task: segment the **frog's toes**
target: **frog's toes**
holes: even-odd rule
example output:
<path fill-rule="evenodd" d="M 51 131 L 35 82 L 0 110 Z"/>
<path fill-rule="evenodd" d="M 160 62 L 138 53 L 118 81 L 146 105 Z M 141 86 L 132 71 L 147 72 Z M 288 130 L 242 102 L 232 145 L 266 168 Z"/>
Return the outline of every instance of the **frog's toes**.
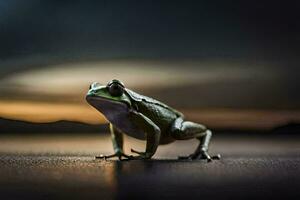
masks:
<path fill-rule="evenodd" d="M 143 155 L 144 153 L 145 152 L 140 152 L 133 149 L 130 150 L 132 151 L 130 152 L 135 153 L 139 155 Z"/>
<path fill-rule="evenodd" d="M 201 151 L 199 155 L 198 154 L 196 159 L 205 159 L 208 161 L 206 162 L 211 162 L 212 160 L 212 159 L 208 153 L 207 151 Z"/>
<path fill-rule="evenodd" d="M 95 159 L 105 159 L 105 156 L 101 154 L 102 155 L 96 156 L 95 155 Z"/>
<path fill-rule="evenodd" d="M 105 155 L 96 156 L 95 159 L 102 159 L 106 160 L 110 158 L 116 157 L 120 160 L 126 160 L 121 157 L 123 157 L 127 159 L 129 159 L 133 157 L 134 156 L 130 156 L 123 153 L 116 153 L 114 154 L 105 156 Z"/>
<path fill-rule="evenodd" d="M 221 158 L 220 154 L 218 154 L 214 156 L 211 157 L 206 151 L 205 151 L 198 153 L 194 153 L 188 156 L 179 156 L 178 159 L 181 160 L 207 160 L 207 162 L 211 162 L 213 160 L 219 160 Z"/>
<path fill-rule="evenodd" d="M 107 159 L 115 157 L 120 157 L 118 155 L 114 154 L 110 155 L 105 156 L 107 155 L 105 155 L 95 156 L 95 159 L 100 159 L 107 160 Z"/>
<path fill-rule="evenodd" d="M 209 155 L 207 151 L 204 151 L 202 152 L 198 155 L 196 159 L 205 159 L 208 161 L 206 162 L 211 162 L 213 160 L 219 160 L 221 157 L 221 155 L 219 154 L 212 156 Z"/>
<path fill-rule="evenodd" d="M 215 160 L 220 160 L 221 159 L 221 155 L 219 154 L 212 156 L 212 159 Z"/>
<path fill-rule="evenodd" d="M 192 154 L 188 156 L 178 156 L 178 159 L 181 160 L 191 160 L 189 161 L 193 160 L 194 154 Z"/>

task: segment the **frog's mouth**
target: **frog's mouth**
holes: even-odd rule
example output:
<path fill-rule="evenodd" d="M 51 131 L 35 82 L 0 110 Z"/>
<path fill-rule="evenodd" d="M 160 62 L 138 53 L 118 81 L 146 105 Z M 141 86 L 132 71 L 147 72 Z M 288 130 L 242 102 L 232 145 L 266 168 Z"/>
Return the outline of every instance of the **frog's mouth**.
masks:
<path fill-rule="evenodd" d="M 123 101 L 117 101 L 103 97 L 99 96 L 88 95 L 86 96 L 86 100 L 90 105 L 94 106 L 96 104 L 100 104 L 104 103 L 106 104 L 107 102 L 111 102 L 111 104 L 115 104 L 117 105 L 124 104 L 128 107 L 129 107 L 131 106 L 127 103 L 129 102 Z"/>

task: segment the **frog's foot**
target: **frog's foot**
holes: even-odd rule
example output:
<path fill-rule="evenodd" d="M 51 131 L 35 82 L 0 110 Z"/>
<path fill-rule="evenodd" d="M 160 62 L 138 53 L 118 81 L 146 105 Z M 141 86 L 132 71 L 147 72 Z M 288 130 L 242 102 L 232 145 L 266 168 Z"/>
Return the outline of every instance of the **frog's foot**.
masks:
<path fill-rule="evenodd" d="M 138 154 L 138 156 L 133 156 L 128 159 L 132 160 L 144 160 L 151 159 L 151 156 L 145 152 L 140 152 L 133 149 L 131 149 L 131 152 L 134 153 Z"/>
<path fill-rule="evenodd" d="M 106 160 L 110 158 L 117 157 L 118 157 L 119 160 L 125 160 L 121 157 L 124 157 L 126 159 L 130 159 L 134 156 L 130 156 L 120 152 L 118 153 L 117 153 L 110 155 L 105 156 L 105 155 L 96 156 L 95 159 L 102 159 Z"/>
<path fill-rule="evenodd" d="M 218 160 L 222 157 L 220 156 L 222 155 L 218 154 L 214 156 L 210 156 L 207 151 L 203 151 L 195 153 L 194 153 L 188 156 L 181 156 L 177 158 L 180 160 L 200 160 L 204 159 L 208 161 L 206 162 L 211 162 L 213 160 Z"/>

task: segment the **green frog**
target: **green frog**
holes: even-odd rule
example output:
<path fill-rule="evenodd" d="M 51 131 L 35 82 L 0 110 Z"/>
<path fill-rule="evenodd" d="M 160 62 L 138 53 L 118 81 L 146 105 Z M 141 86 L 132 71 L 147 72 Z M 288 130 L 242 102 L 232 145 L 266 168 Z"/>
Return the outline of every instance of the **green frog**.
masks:
<path fill-rule="evenodd" d="M 102 85 L 96 82 L 92 83 L 89 88 L 86 98 L 87 102 L 103 114 L 109 122 L 109 124 L 112 140 L 113 148 L 115 153 L 107 156 L 99 156 L 95 158 L 106 159 L 116 157 L 120 160 L 125 159 L 150 159 L 155 153 L 159 145 L 164 144 L 168 144 L 177 140 L 186 140 L 195 138 L 199 140 L 199 144 L 194 153 L 183 157 L 178 158 L 191 160 L 200 159 L 205 159 L 210 162 L 213 159 L 220 159 L 220 155 L 214 156 L 211 157 L 208 153 L 208 148 L 210 140 L 212 136 L 212 132 L 203 125 L 189 121 L 186 121 L 183 114 L 178 111 L 159 101 L 154 99 L 137 93 L 125 87 L 121 81 L 117 80 L 112 80 L 106 85 Z M 146 140 L 146 148 L 145 152 L 141 152 L 131 149 L 131 152 L 136 154 L 138 156 L 126 155 L 123 150 L 123 134 L 126 134 L 135 138 L 143 140 Z"/>

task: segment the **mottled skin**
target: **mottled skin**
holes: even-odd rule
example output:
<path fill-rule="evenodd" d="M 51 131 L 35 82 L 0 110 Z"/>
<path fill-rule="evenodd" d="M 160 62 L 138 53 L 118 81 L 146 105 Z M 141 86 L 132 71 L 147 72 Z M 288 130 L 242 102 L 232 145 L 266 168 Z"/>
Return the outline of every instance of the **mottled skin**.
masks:
<path fill-rule="evenodd" d="M 91 85 L 86 97 L 87 102 L 94 107 L 104 115 L 110 123 L 110 129 L 112 137 L 112 141 L 115 153 L 113 155 L 96 157 L 99 158 L 105 158 L 118 157 L 121 161 L 122 157 L 129 159 L 150 159 L 155 153 L 159 144 L 167 144 L 177 140 L 183 140 L 197 138 L 200 142 L 194 153 L 186 157 L 180 157 L 180 159 L 206 159 L 210 162 L 212 158 L 219 158 L 219 156 L 210 157 L 208 153 L 208 146 L 212 133 L 204 126 L 200 124 L 184 120 L 183 114 L 163 103 L 149 97 L 138 94 L 124 87 L 124 86 L 119 80 L 113 80 L 106 85 L 102 85 L 98 83 L 94 83 Z M 146 148 L 145 152 L 139 152 L 132 149 L 132 152 L 138 154 L 138 156 L 131 156 L 124 154 L 123 147 L 123 133 L 138 139 L 146 140 Z"/>

